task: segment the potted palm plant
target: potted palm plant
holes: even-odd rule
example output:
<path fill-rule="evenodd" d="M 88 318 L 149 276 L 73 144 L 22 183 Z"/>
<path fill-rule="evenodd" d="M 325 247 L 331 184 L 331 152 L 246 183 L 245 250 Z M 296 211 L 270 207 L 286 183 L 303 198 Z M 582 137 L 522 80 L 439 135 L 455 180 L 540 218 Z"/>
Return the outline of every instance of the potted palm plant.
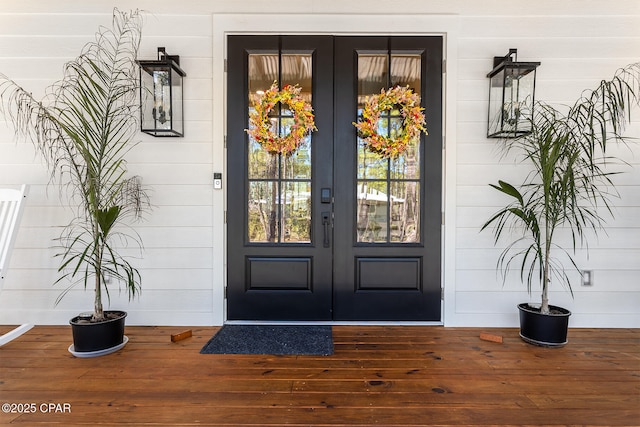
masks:
<path fill-rule="evenodd" d="M 567 343 L 568 319 L 571 313 L 564 308 L 549 304 L 549 286 L 554 282 L 565 285 L 572 294 L 570 271 L 579 271 L 574 258 L 576 248 L 585 244 L 589 233 L 596 233 L 605 225 L 605 217 L 611 214 L 612 198 L 617 196 L 612 176 L 616 173 L 607 168 L 618 160 L 607 154 L 606 147 L 613 142 L 626 142 L 623 131 L 632 107 L 638 104 L 638 85 L 640 77 L 640 62 L 619 70 L 611 80 L 604 80 L 593 90 L 584 92 L 578 101 L 563 112 L 545 103 L 537 102 L 530 122 L 531 132 L 518 138 L 503 140 L 505 151 L 519 154 L 519 160 L 530 171 L 522 184 L 514 185 L 501 180 L 490 186 L 507 197 L 507 205 L 500 209 L 482 226 L 482 230 L 492 226 L 496 244 L 501 237 L 515 233 L 515 238 L 502 252 L 496 265 L 505 277 L 510 268 L 517 268 L 530 294 L 534 284 L 539 284 L 542 292 L 540 304 L 519 303 L 521 337 L 529 343 L 546 346 L 561 346 Z"/>
<path fill-rule="evenodd" d="M 121 252 L 130 245 L 142 248 L 139 236 L 127 225 L 129 219 L 137 219 L 149 206 L 147 195 L 137 176 L 128 176 L 125 155 L 133 146 L 138 127 L 138 84 L 136 58 L 141 36 L 142 19 L 138 11 L 127 13 L 115 9 L 111 28 L 101 27 L 96 34 L 96 39 L 86 45 L 76 59 L 66 64 L 63 79 L 48 88 L 42 100 L 34 99 L 31 93 L 5 76 L 0 76 L 0 95 L 5 103 L 4 113 L 11 119 L 18 135 L 32 141 L 47 163 L 53 179 L 65 189 L 75 214 L 58 239 L 60 277 L 56 283 L 68 283 L 56 304 L 78 283 L 94 289 L 94 311 L 71 319 L 75 353 L 98 353 L 123 345 L 125 312 L 104 310 L 103 297 L 109 297 L 108 283 L 115 282 L 126 288 L 130 299 L 139 293 L 141 277 L 138 271 Z"/>

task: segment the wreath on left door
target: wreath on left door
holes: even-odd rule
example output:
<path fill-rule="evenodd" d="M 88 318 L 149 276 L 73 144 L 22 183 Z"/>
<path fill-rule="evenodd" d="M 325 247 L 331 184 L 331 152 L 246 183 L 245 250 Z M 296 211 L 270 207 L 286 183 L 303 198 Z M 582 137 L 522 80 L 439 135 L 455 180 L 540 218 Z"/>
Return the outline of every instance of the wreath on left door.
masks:
<path fill-rule="evenodd" d="M 290 156 L 296 151 L 305 137 L 313 131 L 317 130 L 314 120 L 313 110 L 311 104 L 305 101 L 300 94 L 302 88 L 297 85 L 285 85 L 280 90 L 276 80 L 268 90 L 258 96 L 253 103 L 253 110 L 249 115 L 249 129 L 244 130 L 270 154 L 281 154 L 285 156 Z M 283 108 L 290 110 L 293 116 L 293 122 L 285 135 L 277 135 L 269 115 L 279 102 Z"/>

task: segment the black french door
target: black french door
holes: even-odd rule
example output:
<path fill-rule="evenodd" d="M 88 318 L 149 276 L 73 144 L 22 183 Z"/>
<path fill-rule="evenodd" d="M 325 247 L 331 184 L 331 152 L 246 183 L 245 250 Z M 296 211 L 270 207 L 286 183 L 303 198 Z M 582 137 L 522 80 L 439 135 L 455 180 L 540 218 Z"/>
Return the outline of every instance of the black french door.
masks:
<path fill-rule="evenodd" d="M 378 320 L 441 320 L 442 70 L 442 37 L 238 36 L 228 36 L 227 92 L 228 244 L 227 319 L 234 320 L 301 321 Z M 415 140 L 404 154 L 391 161 L 367 150 L 353 126 L 367 97 L 395 85 L 408 86 L 421 96 L 429 133 Z M 300 85 L 303 97 L 313 105 L 317 129 L 292 156 L 271 155 L 246 134 L 250 101 L 274 83 Z M 274 131 L 286 134 L 293 118 L 285 106 L 275 106 L 270 117 Z M 403 119 L 393 110 L 379 121 L 379 132 L 394 132 Z"/>

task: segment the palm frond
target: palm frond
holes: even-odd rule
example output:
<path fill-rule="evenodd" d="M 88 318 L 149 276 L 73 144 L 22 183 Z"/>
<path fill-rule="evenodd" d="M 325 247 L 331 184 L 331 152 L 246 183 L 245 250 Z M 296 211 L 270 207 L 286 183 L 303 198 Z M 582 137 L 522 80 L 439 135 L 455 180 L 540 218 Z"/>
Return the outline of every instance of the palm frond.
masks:
<path fill-rule="evenodd" d="M 106 275 L 119 279 L 132 297 L 140 291 L 140 273 L 118 252 L 119 248 L 113 245 L 113 237 L 119 236 L 119 242 L 141 243 L 136 235 L 132 238 L 121 235 L 119 231 L 128 220 L 139 219 L 143 211 L 149 207 L 148 197 L 138 177 L 128 177 L 126 155 L 135 145 L 138 123 L 138 82 L 136 58 L 141 37 L 142 17 L 138 11 L 122 12 L 116 9 L 113 15 L 112 28 L 100 27 L 94 41 L 87 43 L 77 58 L 65 65 L 63 78 L 48 88 L 44 98 L 38 101 L 27 91 L 5 76 L 0 76 L 0 96 L 8 107 L 3 112 L 11 119 L 19 137 L 31 141 L 42 154 L 51 173 L 51 178 L 70 189 L 71 203 L 77 204 L 77 217 L 66 227 L 58 240 L 61 250 L 57 255 L 61 258 L 59 271 L 63 274 L 58 281 L 69 279 L 73 284 L 62 293 L 62 298 L 74 284 L 83 283 L 86 288 L 90 279 L 95 279 L 96 304 L 94 317 L 100 318 L 102 310 L 101 296 L 103 291 L 109 298 L 109 291 L 105 284 Z"/>
<path fill-rule="evenodd" d="M 519 187 L 500 181 L 491 187 L 510 197 L 510 203 L 496 213 L 482 226 L 481 231 L 492 225 L 495 243 L 509 231 L 519 230 L 517 239 L 505 248 L 498 259 L 498 268 L 503 269 L 503 278 L 516 260 L 520 263 L 520 275 L 530 293 L 534 281 L 538 280 L 542 290 L 543 313 L 548 305 L 547 298 L 548 286 L 553 278 L 572 292 L 568 271 L 555 253 L 560 252 L 563 257 L 568 259 L 571 268 L 577 270 L 578 266 L 572 256 L 579 246 L 587 246 L 586 233 L 590 231 L 596 233 L 602 229 L 606 221 L 602 210 L 611 216 L 613 199 L 618 197 L 612 177 L 620 171 L 608 171 L 612 165 L 625 163 L 605 153 L 609 143 L 629 143 L 623 132 L 630 118 L 631 108 L 640 103 L 640 62 L 618 71 L 611 80 L 603 80 L 596 89 L 584 92 L 566 114 L 543 102 L 536 103 L 531 125 L 531 133 L 517 138 L 503 141 L 507 152 L 518 151 L 521 163 L 533 168 Z M 565 249 L 556 243 L 556 231 L 568 228 L 571 240 L 570 249 Z M 525 240 L 531 242 L 524 250 L 515 244 Z"/>

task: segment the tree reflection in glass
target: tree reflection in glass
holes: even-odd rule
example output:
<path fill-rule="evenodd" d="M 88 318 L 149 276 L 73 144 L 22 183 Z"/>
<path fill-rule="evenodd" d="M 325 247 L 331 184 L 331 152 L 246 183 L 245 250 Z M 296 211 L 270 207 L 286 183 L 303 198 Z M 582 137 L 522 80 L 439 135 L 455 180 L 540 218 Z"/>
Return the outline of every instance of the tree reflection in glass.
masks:
<path fill-rule="evenodd" d="M 249 137 L 247 150 L 249 187 L 247 205 L 248 213 L 247 218 L 248 241 L 254 243 L 311 243 L 311 143 L 312 139 L 310 134 L 303 141 L 297 150 L 290 156 L 274 155 L 269 153 L 259 144 Z M 274 81 L 280 80 L 282 86 L 287 84 L 298 85 L 302 88 L 301 95 L 307 102 L 311 102 L 312 85 L 311 76 L 312 54 L 295 54 L 273 53 L 271 54 L 249 54 L 249 106 L 260 95 L 261 91 L 268 89 Z M 287 135 L 294 124 L 292 111 L 277 104 L 270 112 L 271 130 L 276 135 Z"/>
<path fill-rule="evenodd" d="M 420 243 L 420 182 L 421 178 L 420 137 L 411 142 L 405 152 L 393 159 L 386 159 L 367 150 L 362 140 L 357 138 L 357 184 L 355 198 L 356 205 L 357 243 Z M 419 94 L 421 85 L 421 54 L 409 52 L 369 52 L 358 53 L 358 117 L 361 117 L 364 104 L 367 98 L 394 86 L 407 86 Z M 377 125 L 378 133 L 394 139 L 402 132 L 402 117 L 399 109 L 395 108 L 382 113 Z"/>

